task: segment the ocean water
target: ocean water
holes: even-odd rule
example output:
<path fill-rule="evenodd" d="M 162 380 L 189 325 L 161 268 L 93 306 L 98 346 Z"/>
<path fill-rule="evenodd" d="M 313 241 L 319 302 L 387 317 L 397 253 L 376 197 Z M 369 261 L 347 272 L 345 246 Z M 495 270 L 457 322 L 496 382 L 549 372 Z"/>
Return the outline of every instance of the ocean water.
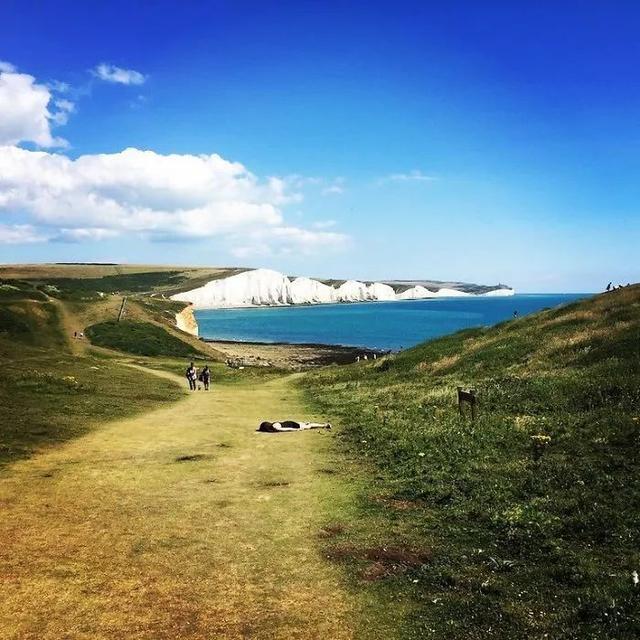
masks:
<path fill-rule="evenodd" d="M 521 316 L 543 309 L 563 305 L 584 297 L 589 294 L 518 294 L 511 297 L 499 298 L 483 297 L 430 299 L 426 300 L 265 308 L 198 310 L 195 314 L 202 338 L 243 341 L 335 344 L 391 350 L 407 348 L 429 339 L 452 333 L 461 329 L 492 325 L 513 317 L 514 310 Z"/>

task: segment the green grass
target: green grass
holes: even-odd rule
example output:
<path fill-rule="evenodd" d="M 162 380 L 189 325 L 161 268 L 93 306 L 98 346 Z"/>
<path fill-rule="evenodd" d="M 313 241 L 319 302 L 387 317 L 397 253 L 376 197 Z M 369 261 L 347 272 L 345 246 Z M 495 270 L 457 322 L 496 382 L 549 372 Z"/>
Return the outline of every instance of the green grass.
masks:
<path fill-rule="evenodd" d="M 60 348 L 64 343 L 64 339 L 61 333 L 61 323 L 58 311 L 55 305 L 49 302 L 40 302 L 28 298 L 20 300 L 12 300 L 0 304 L 0 339 L 19 345 L 46 346 L 53 348 Z"/>
<path fill-rule="evenodd" d="M 110 419 L 147 410 L 178 398 L 180 389 L 173 384 L 160 384 L 154 376 L 132 370 L 103 355 L 71 355 L 65 335 L 57 303 L 32 299 L 30 286 L 19 286 L 27 294 L 21 299 L 0 300 L 0 465 L 29 456 L 43 447 L 66 441 L 85 433 L 96 425 Z"/>
<path fill-rule="evenodd" d="M 359 526 L 341 541 L 351 552 L 338 555 L 355 582 L 368 570 L 360 549 L 379 544 L 429 550 L 433 559 L 425 564 L 372 581 L 368 588 L 385 607 L 402 600 L 406 609 L 397 637 L 498 638 L 631 638 L 640 635 L 640 589 L 633 585 L 632 572 L 640 568 L 640 539 L 637 515 L 640 511 L 639 440 L 640 418 L 640 286 L 490 328 L 471 330 L 425 344 L 391 358 L 311 373 L 301 381 L 309 400 L 320 411 L 341 423 L 341 450 L 352 463 L 365 465 L 373 481 L 360 493 Z M 457 415 L 456 385 L 476 387 L 480 405 L 476 425 Z"/>
<path fill-rule="evenodd" d="M 110 275 L 94 278 L 47 278 L 43 280 L 39 279 L 32 281 L 41 289 L 54 296 L 64 300 L 92 300 L 100 298 L 99 292 L 103 294 L 124 293 L 138 293 L 151 291 L 159 287 L 177 286 L 185 281 L 186 277 L 178 271 L 150 271 L 152 272 L 126 273 L 115 275 Z"/>
<path fill-rule="evenodd" d="M 190 358 L 201 354 L 189 344 L 172 335 L 161 327 L 151 323 L 125 320 L 120 322 L 108 321 L 92 325 L 86 329 L 86 334 L 94 345 L 110 348 L 134 354 L 148 356 L 169 356 Z"/>
<path fill-rule="evenodd" d="M 177 386 L 160 382 L 153 376 L 132 370 L 112 360 L 92 357 L 73 357 L 68 354 L 25 348 L 18 357 L 5 358 L 7 349 L 0 343 L 0 465 L 30 456 L 44 447 L 54 445 L 82 435 L 101 422 L 152 409 L 179 398 L 182 394 Z"/>
<path fill-rule="evenodd" d="M 16 280 L 9 281 L 0 279 L 0 303 L 3 303 L 15 300 L 36 300 L 43 301 L 47 299 L 47 295 L 41 291 L 37 290 L 32 284 L 24 281 Z"/>

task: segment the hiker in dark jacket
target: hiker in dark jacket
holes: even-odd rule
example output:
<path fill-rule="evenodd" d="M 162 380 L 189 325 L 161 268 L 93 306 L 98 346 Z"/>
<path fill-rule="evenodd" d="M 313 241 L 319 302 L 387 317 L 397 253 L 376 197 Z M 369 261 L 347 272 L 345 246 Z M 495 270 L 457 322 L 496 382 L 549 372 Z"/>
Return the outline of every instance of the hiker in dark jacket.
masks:
<path fill-rule="evenodd" d="M 208 366 L 205 366 L 201 372 L 199 380 L 204 384 L 204 389 L 208 391 L 209 390 L 211 374 L 210 370 Z"/>

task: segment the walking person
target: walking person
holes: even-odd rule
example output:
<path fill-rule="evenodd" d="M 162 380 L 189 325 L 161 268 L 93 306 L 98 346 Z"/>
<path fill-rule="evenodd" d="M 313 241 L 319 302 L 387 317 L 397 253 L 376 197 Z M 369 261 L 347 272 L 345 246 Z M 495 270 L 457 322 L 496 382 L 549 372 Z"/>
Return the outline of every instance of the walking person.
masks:
<path fill-rule="evenodd" d="M 204 384 L 204 390 L 208 391 L 210 387 L 210 383 L 211 373 L 208 365 L 202 369 L 199 380 Z"/>
<path fill-rule="evenodd" d="M 195 391 L 196 389 L 197 372 L 193 362 L 191 362 L 189 367 L 186 370 L 186 376 L 189 383 L 189 387 L 191 391 Z"/>

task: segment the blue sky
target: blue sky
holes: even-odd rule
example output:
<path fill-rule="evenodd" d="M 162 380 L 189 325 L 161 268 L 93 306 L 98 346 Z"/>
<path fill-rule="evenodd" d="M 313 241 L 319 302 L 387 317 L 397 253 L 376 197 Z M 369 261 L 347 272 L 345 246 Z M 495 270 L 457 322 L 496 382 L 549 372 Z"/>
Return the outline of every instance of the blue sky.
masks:
<path fill-rule="evenodd" d="M 0 164 L 0 253 L 1 262 L 95 260 L 155 263 L 267 266 L 302 275 L 368 278 L 433 278 L 510 284 L 523 291 L 591 291 L 613 282 L 640 281 L 637 251 L 640 241 L 640 86 L 638 82 L 640 6 L 636 3 L 544 2 L 349 2 L 32 2 L 5 0 L 0 7 L 0 141 L 6 153 Z M 21 108 L 23 94 L 32 100 L 29 115 Z M 35 100 L 48 90 L 48 104 Z"/>

